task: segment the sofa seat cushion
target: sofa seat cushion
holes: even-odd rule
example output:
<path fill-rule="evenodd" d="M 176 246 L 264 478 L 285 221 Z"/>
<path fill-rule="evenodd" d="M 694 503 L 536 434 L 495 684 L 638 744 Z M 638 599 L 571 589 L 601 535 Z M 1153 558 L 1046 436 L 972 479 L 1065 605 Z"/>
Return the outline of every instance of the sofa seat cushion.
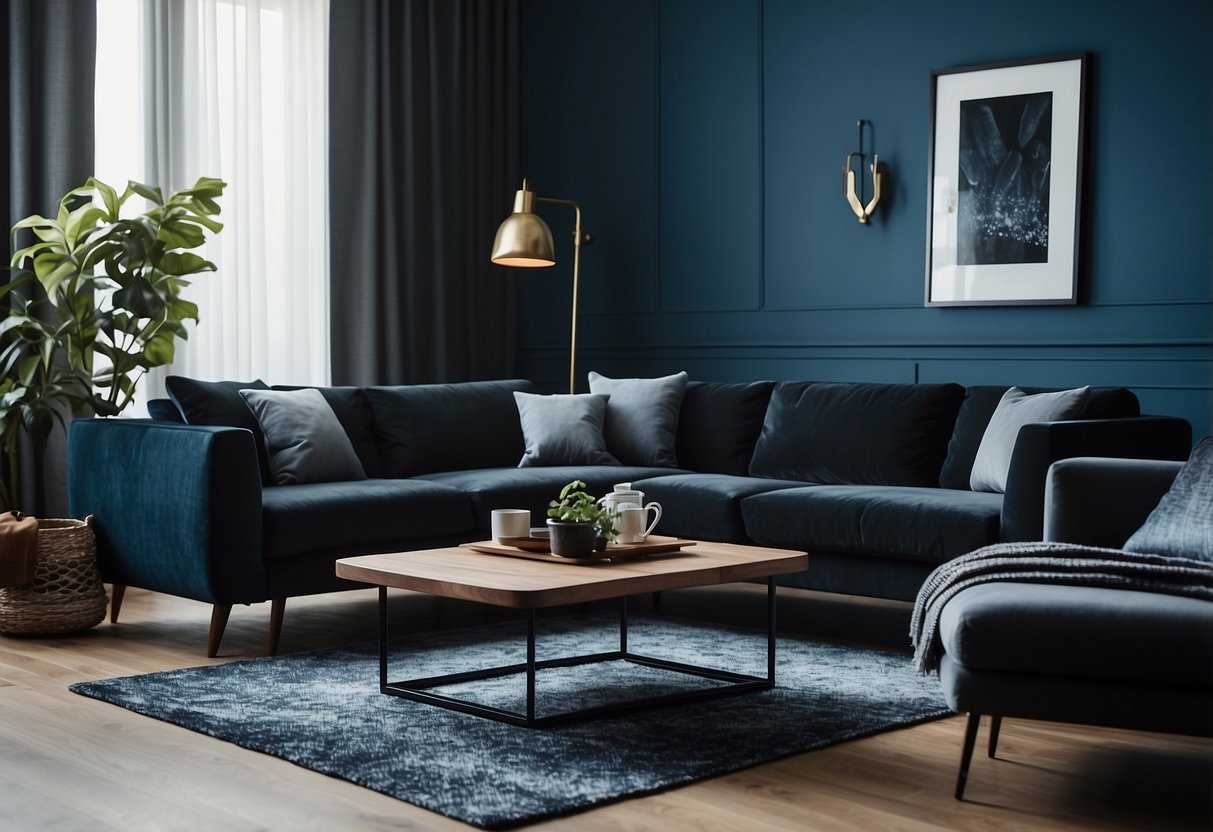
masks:
<path fill-rule="evenodd" d="M 662 517 L 656 533 L 695 539 L 742 543 L 748 542 L 741 510 L 742 500 L 753 495 L 786 488 L 803 488 L 804 484 L 800 482 L 718 474 L 693 473 L 667 476 L 633 482 L 633 487 L 644 492 L 646 501 L 658 501 L 662 506 Z"/>
<path fill-rule="evenodd" d="M 476 529 L 487 531 L 491 528 L 491 510 L 503 508 L 529 509 L 532 526 L 543 526 L 547 520 L 546 510 L 565 485 L 574 480 L 583 480 L 589 493 L 598 497 L 610 491 L 616 483 L 631 482 L 670 472 L 685 473 L 676 469 L 630 466 L 582 466 L 500 468 L 434 473 L 418 478 L 460 490 L 470 496 Z"/>
<path fill-rule="evenodd" d="M 1213 603 L 1195 598 L 1118 589 L 1009 582 L 981 584 L 961 591 L 943 607 L 939 627 L 945 651 L 952 660 L 968 668 L 1125 681 L 1188 685 L 1213 688 Z"/>
<path fill-rule="evenodd" d="M 267 558 L 287 557 L 306 552 L 335 549 L 362 550 L 376 544 L 471 534 L 474 528 L 471 504 L 466 495 L 456 488 L 422 480 L 369 479 L 355 482 L 317 483 L 263 489 L 263 549 Z"/>
<path fill-rule="evenodd" d="M 891 555 L 937 564 L 999 540 L 1002 495 L 932 488 L 878 486 L 827 486 L 823 485 L 771 492 L 746 498 L 741 507 L 748 536 L 760 545 L 797 549 Z"/>

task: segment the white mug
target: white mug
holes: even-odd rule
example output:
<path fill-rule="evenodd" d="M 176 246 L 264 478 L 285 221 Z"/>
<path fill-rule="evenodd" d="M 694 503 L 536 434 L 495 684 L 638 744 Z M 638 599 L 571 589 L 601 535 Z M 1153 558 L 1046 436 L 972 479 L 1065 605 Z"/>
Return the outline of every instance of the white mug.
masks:
<path fill-rule="evenodd" d="M 626 504 L 619 509 L 616 525 L 618 531 L 617 541 L 621 543 L 632 544 L 644 543 L 648 535 L 652 533 L 661 518 L 662 510 L 660 504 L 656 502 L 651 502 L 643 507 L 630 504 Z M 655 514 L 651 524 L 646 527 L 650 510 Z"/>
<path fill-rule="evenodd" d="M 492 537 L 499 542 L 504 538 L 514 538 L 529 537 L 531 523 L 529 510 L 523 509 L 497 509 L 491 511 L 491 525 Z"/>

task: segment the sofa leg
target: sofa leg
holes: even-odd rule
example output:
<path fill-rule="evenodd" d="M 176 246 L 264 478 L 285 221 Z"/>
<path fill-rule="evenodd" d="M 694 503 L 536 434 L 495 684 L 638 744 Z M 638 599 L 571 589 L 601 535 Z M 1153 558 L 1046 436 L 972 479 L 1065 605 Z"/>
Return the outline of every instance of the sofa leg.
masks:
<path fill-rule="evenodd" d="M 269 635 L 267 653 L 272 656 L 277 654 L 282 627 L 283 623 L 286 598 L 274 598 L 271 603 L 271 611 Z"/>
<path fill-rule="evenodd" d="M 998 715 L 991 716 L 991 726 L 988 747 L 988 757 L 993 758 L 995 757 L 1002 717 Z"/>
<path fill-rule="evenodd" d="M 124 598 L 126 586 L 119 584 L 112 584 L 111 590 L 110 609 L 110 623 L 117 623 L 119 614 Z"/>
<path fill-rule="evenodd" d="M 216 656 L 231 610 L 231 605 L 214 604 L 212 610 L 211 623 L 208 638 L 207 657 L 212 658 Z"/>
<path fill-rule="evenodd" d="M 955 792 L 955 799 L 962 801 L 970 764 L 980 723 L 981 715 L 977 713 L 970 713 L 966 727 L 961 760 Z"/>

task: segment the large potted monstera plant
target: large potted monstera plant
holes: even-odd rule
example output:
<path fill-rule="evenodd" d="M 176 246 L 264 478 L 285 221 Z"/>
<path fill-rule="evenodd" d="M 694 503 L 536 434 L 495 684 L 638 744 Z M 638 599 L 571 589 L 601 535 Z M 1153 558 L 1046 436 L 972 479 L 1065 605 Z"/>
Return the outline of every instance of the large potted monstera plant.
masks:
<path fill-rule="evenodd" d="M 203 177 L 192 186 L 165 197 L 160 189 L 131 181 L 122 193 L 94 177 L 61 198 L 54 218 L 32 215 L 13 225 L 10 279 L 0 290 L 7 314 L 0 323 L 0 446 L 6 462 L 0 469 L 0 508 L 40 512 L 39 500 L 23 505 L 32 489 L 22 487 L 22 480 L 41 475 L 42 459 L 51 431 L 69 417 L 116 416 L 131 404 L 139 380 L 148 370 L 172 362 L 177 338 L 187 338 L 185 321 L 199 319 L 196 305 L 180 296 L 191 275 L 215 270 L 215 264 L 192 252 L 223 227 L 216 219 L 225 182 Z M 85 520 L 41 520 L 37 543 L 42 550 L 44 532 L 79 531 Z M 13 632 L 5 613 L 13 607 L 11 594 L 31 588 L 0 589 L 0 632 Z M 23 471 L 20 448 L 25 442 L 33 449 L 34 471 Z M 104 616 L 105 596 L 97 580 L 101 614 L 88 627 Z M 146 210 L 135 212 L 136 197 L 146 201 Z M 31 587 L 38 594 L 38 578 Z"/>

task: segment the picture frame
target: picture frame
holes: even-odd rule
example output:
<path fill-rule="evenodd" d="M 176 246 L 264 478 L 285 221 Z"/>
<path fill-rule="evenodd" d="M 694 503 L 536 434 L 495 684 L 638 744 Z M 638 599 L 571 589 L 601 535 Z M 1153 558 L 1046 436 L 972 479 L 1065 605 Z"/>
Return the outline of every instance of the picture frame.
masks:
<path fill-rule="evenodd" d="M 932 71 L 925 306 L 951 306 L 1077 304 L 1078 285 L 1089 53 L 1072 53 L 1038 58 Z"/>

